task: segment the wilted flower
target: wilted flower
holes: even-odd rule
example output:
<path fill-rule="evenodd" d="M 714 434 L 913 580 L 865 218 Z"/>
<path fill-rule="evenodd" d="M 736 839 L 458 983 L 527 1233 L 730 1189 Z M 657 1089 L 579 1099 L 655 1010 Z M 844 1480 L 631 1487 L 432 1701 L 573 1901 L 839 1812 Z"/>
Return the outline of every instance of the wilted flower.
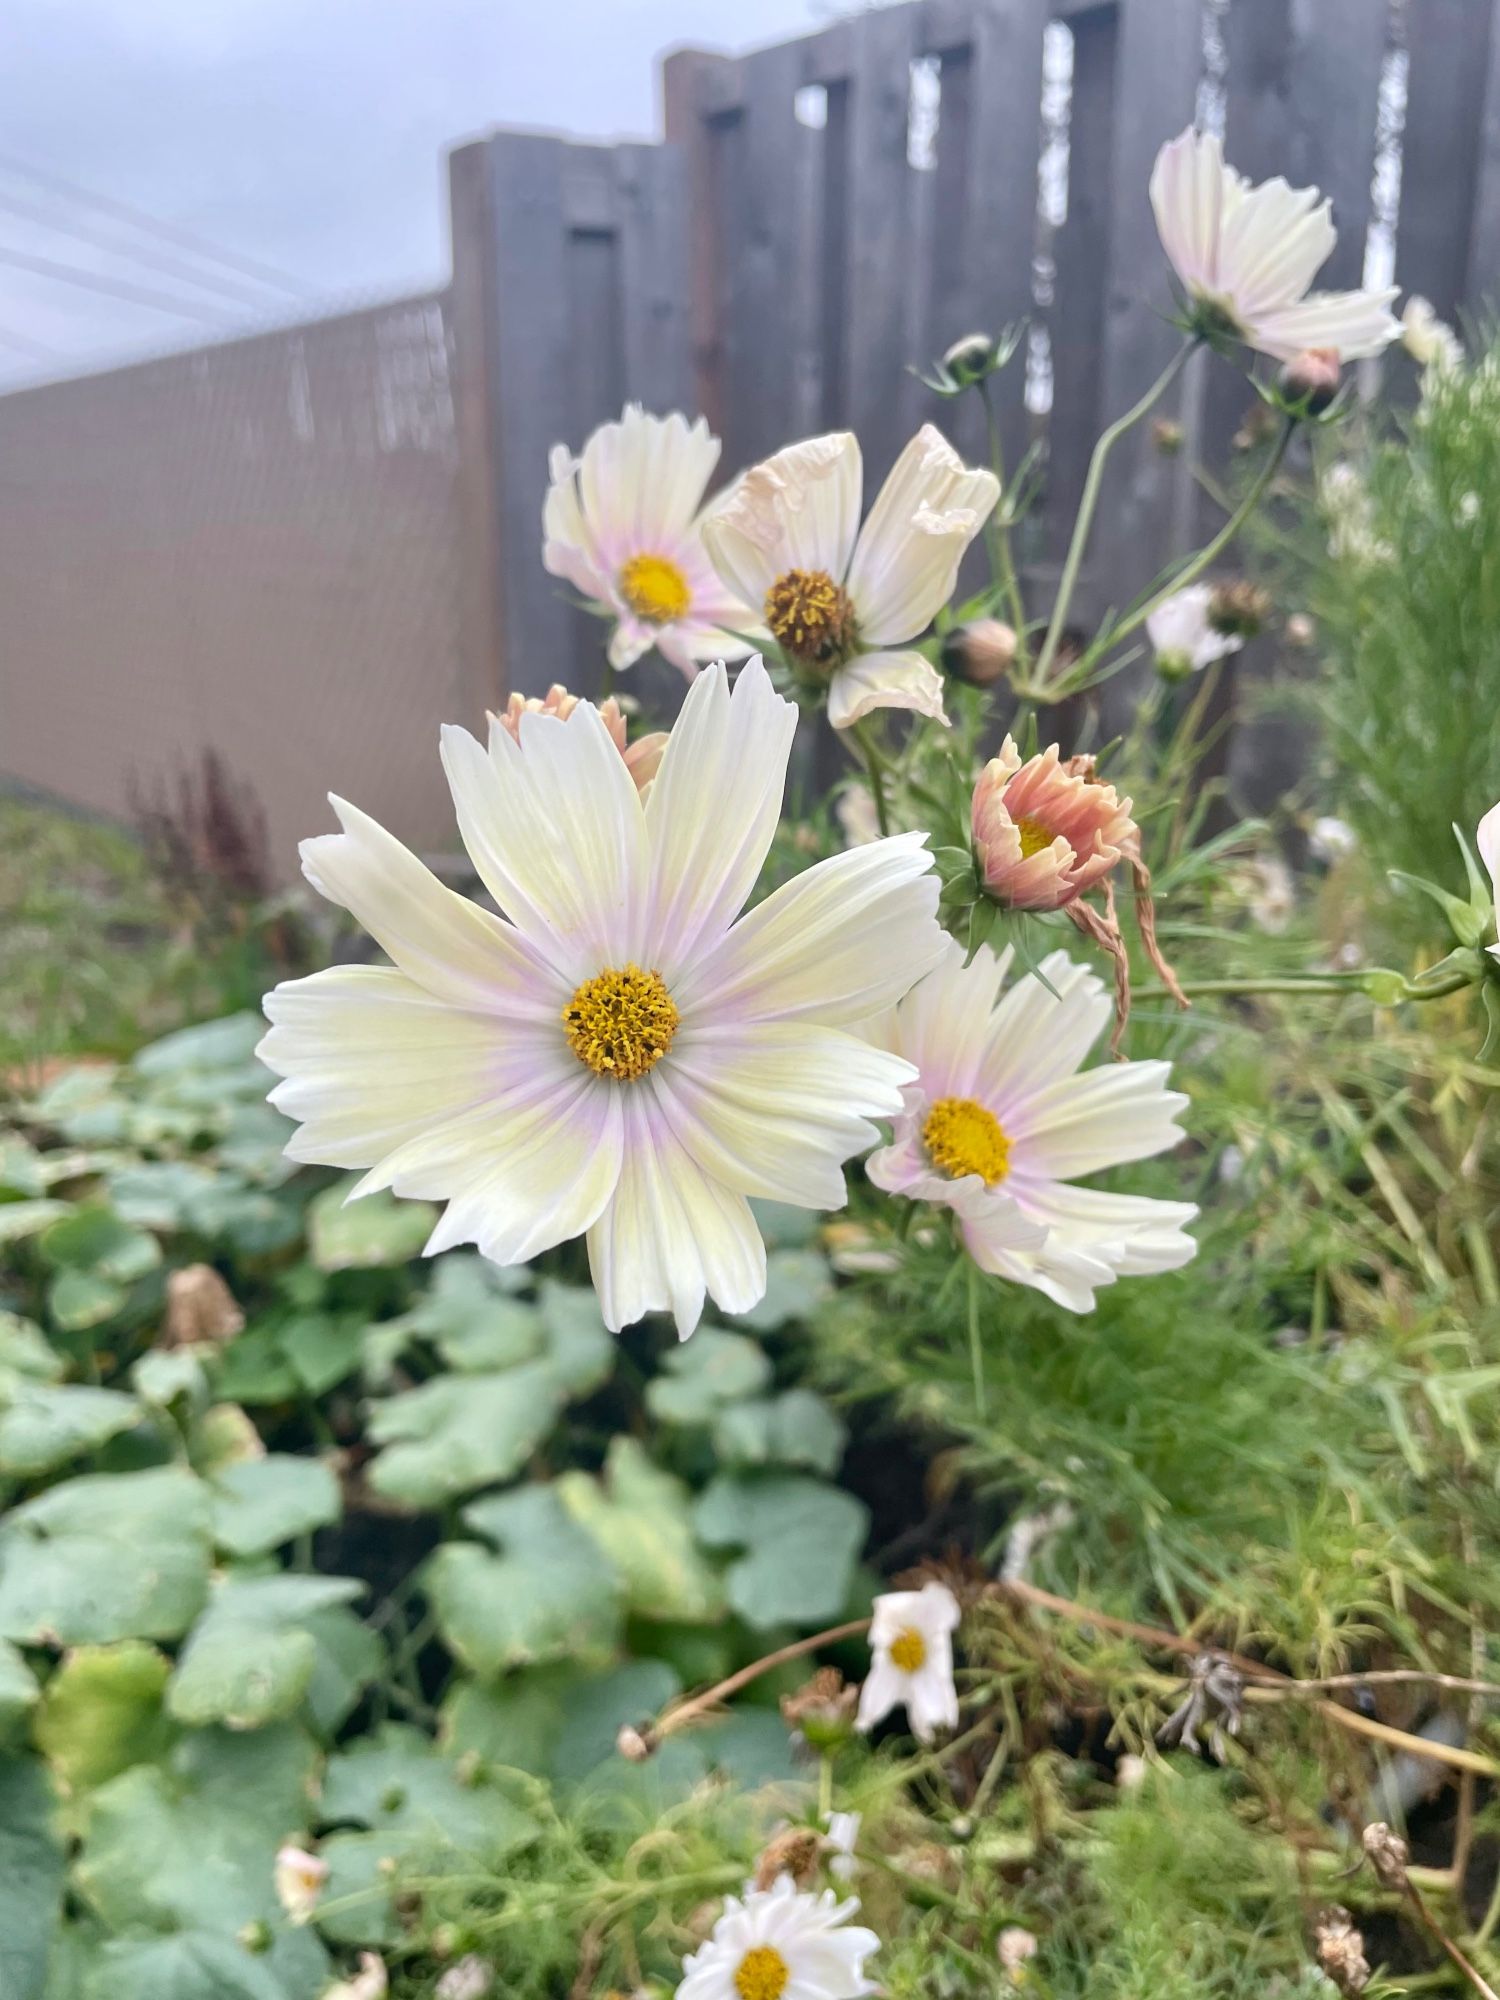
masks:
<path fill-rule="evenodd" d="M 328 1877 L 328 1864 L 319 1857 L 292 1844 L 286 1844 L 279 1849 L 275 1858 L 273 1876 L 275 1892 L 283 1910 L 292 1924 L 301 1926 L 310 1920 Z"/>
<path fill-rule="evenodd" d="M 819 1872 L 824 1839 L 813 1826 L 782 1826 L 774 1833 L 759 1858 L 754 1876 L 748 1886 L 755 1891 L 767 1891 L 781 1878 L 788 1877 L 797 1889 L 806 1889 Z"/>
<path fill-rule="evenodd" d="M 751 650 L 756 626 L 754 616 L 723 584 L 702 548 L 703 496 L 722 449 L 702 418 L 690 426 L 680 412 L 659 418 L 630 403 L 620 419 L 596 428 L 576 458 L 560 443 L 550 455 L 550 485 L 544 508 L 544 564 L 549 573 L 568 579 L 595 607 L 615 619 L 607 653 L 615 670 L 630 666 L 653 647 L 691 678 L 706 661 L 741 658 Z"/>
<path fill-rule="evenodd" d="M 246 1320 L 226 1282 L 210 1264 L 197 1263 L 171 1271 L 166 1278 L 166 1309 L 161 1345 L 168 1348 L 225 1343 L 242 1331 Z"/>
<path fill-rule="evenodd" d="M 809 1681 L 795 1692 L 781 1696 L 780 1709 L 783 1720 L 813 1748 L 822 1751 L 835 1748 L 850 1737 L 859 1690 L 845 1684 L 841 1673 L 836 1668 L 824 1667 L 816 1670 Z"/>
<path fill-rule="evenodd" d="M 1197 1213 L 1195 1206 L 1073 1185 L 1077 1178 L 1164 1152 L 1179 1143 L 1184 1096 L 1168 1089 L 1168 1063 L 1128 1062 L 1077 1073 L 1109 1017 L 1110 1003 L 1098 978 L 1058 951 L 1003 993 L 1011 956 L 982 947 L 967 965 L 962 947 L 950 942 L 942 961 L 897 1008 L 890 1042 L 920 1071 L 887 1145 L 867 1160 L 867 1176 L 878 1188 L 953 1209 L 968 1253 L 983 1270 L 1036 1289 L 1075 1313 L 1093 1309 L 1096 1289 L 1123 1276 L 1166 1272 L 1189 1261 L 1197 1246 L 1183 1231 Z"/>
<path fill-rule="evenodd" d="M 957 1728 L 959 1712 L 952 1657 L 952 1634 L 961 1620 L 957 1599 L 946 1585 L 930 1580 L 920 1589 L 876 1596 L 870 1631 L 872 1663 L 861 1693 L 856 1727 L 868 1732 L 895 1707 L 904 1707 L 912 1733 L 923 1743 L 931 1742 L 937 1730 Z"/>
<path fill-rule="evenodd" d="M 880 1945 L 873 1931 L 848 1924 L 860 1907 L 856 1899 L 838 1900 L 832 1892 L 803 1893 L 784 1875 L 769 1889 L 729 1898 L 708 1940 L 685 1961 L 675 2000 L 856 2000 L 877 1990 L 865 1974 L 865 1963 Z"/>
<path fill-rule="evenodd" d="M 1270 616 L 1273 606 L 1268 592 L 1245 578 L 1218 584 L 1211 591 L 1207 609 L 1208 622 L 1215 632 L 1225 637 L 1243 640 L 1257 636 Z"/>
<path fill-rule="evenodd" d="M 791 445 L 745 474 L 704 526 L 704 542 L 726 583 L 760 611 L 783 653 L 807 681 L 826 686 L 829 721 L 842 730 L 878 708 L 911 709 L 944 722 L 941 676 L 920 653 L 908 649 L 952 594 L 960 560 L 997 501 L 1000 487 L 992 472 L 968 469 L 934 426 L 925 425 L 899 457 L 860 529 L 863 480 L 861 449 L 852 433 L 838 433 Z"/>
<path fill-rule="evenodd" d="M 1421 367 L 1442 371 L 1460 366 L 1465 358 L 1462 345 L 1452 328 L 1439 318 L 1429 301 L 1420 295 L 1411 295 L 1406 301 L 1401 318 L 1401 339 L 1406 350 Z"/>
<path fill-rule="evenodd" d="M 344 831 L 303 844 L 304 869 L 315 888 L 356 915 L 396 964 L 334 967 L 272 991 L 261 1057 L 282 1078 L 272 1100 L 301 1126 L 287 1147 L 292 1158 L 367 1171 L 355 1194 L 381 1189 L 449 1205 L 425 1246 L 430 1255 L 470 1242 L 505 1266 L 584 1233 L 606 1323 L 614 1330 L 652 1310 L 671 1310 L 684 1337 L 696 1326 L 707 1293 L 728 1311 L 748 1310 L 765 1292 L 765 1249 L 747 1196 L 831 1209 L 845 1205 L 842 1162 L 875 1141 L 872 1121 L 895 1114 L 910 1068 L 854 1031 L 897 999 L 943 949 L 925 835 L 903 835 L 820 862 L 735 920 L 758 876 L 777 824 L 796 715 L 754 660 L 731 691 L 723 665 L 711 667 L 690 690 L 644 805 L 597 710 L 583 702 L 568 716 L 523 714 L 517 742 L 503 725 L 492 728 L 488 751 L 461 729 L 445 730 L 442 751 L 464 843 L 503 917 L 453 894 L 373 820 L 335 799 Z"/>
<path fill-rule="evenodd" d="M 1319 1966 L 1344 2000 L 1357 2000 L 1365 1991 L 1371 1977 L 1371 1967 L 1365 1955 L 1363 1938 L 1347 1910 L 1333 1906 L 1321 1913 L 1315 1926 L 1314 1939 Z"/>
<path fill-rule="evenodd" d="M 1319 294 L 1310 290 L 1315 275 L 1337 243 L 1328 201 L 1314 188 L 1293 190 L 1281 176 L 1254 187 L 1224 162 L 1219 138 L 1189 129 L 1161 148 L 1151 177 L 1150 194 L 1163 246 L 1190 299 L 1195 325 L 1206 334 L 1232 337 L 1276 360 L 1289 361 L 1310 349 L 1331 349 L 1345 361 L 1380 352 L 1400 330 L 1388 310 L 1397 288 Z"/>
<path fill-rule="evenodd" d="M 383 2000 L 388 1990 L 388 1975 L 384 1961 L 378 1954 L 363 1950 L 359 1955 L 359 1971 L 350 1979 L 335 1982 L 324 1989 L 322 2000 Z"/>
<path fill-rule="evenodd" d="M 1007 737 L 998 756 L 983 769 L 973 795 L 971 817 L 975 851 L 986 893 L 1011 909 L 1055 910 L 1067 905 L 1114 869 L 1136 832 L 1129 799 L 1121 799 L 1113 786 L 1095 779 L 1086 759 L 1062 760 L 1057 745 L 1023 763 L 1013 738 Z"/>
<path fill-rule="evenodd" d="M 1178 1746 L 1196 1755 L 1201 1748 L 1197 1731 L 1207 1723 L 1210 1750 L 1217 1762 L 1224 1763 L 1227 1753 L 1226 1736 L 1237 1736 L 1241 1727 L 1244 1691 L 1244 1677 L 1225 1654 L 1207 1650 L 1192 1658 L 1188 1691 L 1184 1700 L 1159 1728 L 1156 1739 L 1162 1748 Z"/>
<path fill-rule="evenodd" d="M 1191 584 L 1164 600 L 1147 616 L 1146 629 L 1156 655 L 1157 669 L 1167 681 L 1181 679 L 1242 648 L 1244 638 L 1239 633 L 1216 626 L 1209 614 L 1217 591 L 1212 583 Z"/>
<path fill-rule="evenodd" d="M 492 1966 L 474 1954 L 468 1954 L 446 1970 L 438 1979 L 435 1990 L 435 2000 L 483 2000 L 493 1987 L 495 1976 Z"/>
<path fill-rule="evenodd" d="M 598 714 L 615 746 L 619 751 L 639 791 L 644 792 L 659 770 L 670 732 L 650 732 L 633 744 L 628 744 L 626 717 L 617 698 L 610 696 L 598 705 Z M 525 697 L 513 691 L 503 712 L 486 711 L 491 728 L 502 727 L 519 745 L 521 720 L 526 714 L 546 714 L 565 721 L 578 706 L 581 698 L 569 692 L 561 683 L 552 683 L 545 698 Z"/>
<path fill-rule="evenodd" d="M 1018 646 L 1017 634 L 1010 625 L 998 619 L 988 618 L 957 626 L 943 638 L 942 661 L 945 671 L 955 678 L 975 687 L 992 686 L 1010 672 L 1016 658 Z"/>

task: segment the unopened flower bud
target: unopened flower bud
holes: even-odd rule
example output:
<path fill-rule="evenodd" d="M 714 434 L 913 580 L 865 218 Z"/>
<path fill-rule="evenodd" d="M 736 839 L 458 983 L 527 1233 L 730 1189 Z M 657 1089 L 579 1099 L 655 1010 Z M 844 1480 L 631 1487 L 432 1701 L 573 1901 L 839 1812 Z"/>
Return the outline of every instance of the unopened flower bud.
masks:
<path fill-rule="evenodd" d="M 1018 644 L 1016 631 L 1004 621 L 989 618 L 958 626 L 943 640 L 942 665 L 948 674 L 975 687 L 988 687 L 1002 679 L 1014 665 Z"/>
<path fill-rule="evenodd" d="M 248 1923 L 238 1931 L 237 1940 L 245 1951 L 253 1955 L 261 1955 L 269 1951 L 274 1940 L 270 1926 L 263 1920 L 257 1919 Z"/>
<path fill-rule="evenodd" d="M 1154 657 L 1155 671 L 1161 680 L 1171 686 L 1188 679 L 1194 671 L 1194 664 L 1191 655 L 1181 650 L 1158 651 Z"/>
<path fill-rule="evenodd" d="M 617 1735 L 616 1748 L 619 1754 L 631 1763 L 643 1763 L 649 1759 L 655 1746 L 646 1733 L 628 1724 L 622 1726 Z"/>
<path fill-rule="evenodd" d="M 1185 434 L 1182 424 L 1173 418 L 1159 417 L 1152 422 L 1151 431 L 1152 441 L 1157 451 L 1163 456 L 1176 457 L 1183 447 Z"/>
<path fill-rule="evenodd" d="M 1277 387 L 1285 401 L 1307 415 L 1322 415 L 1331 405 L 1339 392 L 1341 365 L 1337 349 L 1324 347 L 1306 349 L 1284 365 L 1277 375 Z"/>
<path fill-rule="evenodd" d="M 1303 612 L 1293 612 L 1285 619 L 1284 636 L 1288 646 L 1300 651 L 1310 650 L 1316 642 L 1316 625 L 1312 617 Z"/>
<path fill-rule="evenodd" d="M 990 337 L 981 333 L 971 333 L 955 342 L 942 356 L 942 366 L 959 387 L 970 387 L 982 381 L 997 365 L 996 347 Z"/>
<path fill-rule="evenodd" d="M 1265 590 L 1246 580 L 1220 584 L 1213 591 L 1208 608 L 1208 624 L 1221 635 L 1246 639 L 1256 636 L 1265 624 L 1272 610 L 1272 600 Z"/>

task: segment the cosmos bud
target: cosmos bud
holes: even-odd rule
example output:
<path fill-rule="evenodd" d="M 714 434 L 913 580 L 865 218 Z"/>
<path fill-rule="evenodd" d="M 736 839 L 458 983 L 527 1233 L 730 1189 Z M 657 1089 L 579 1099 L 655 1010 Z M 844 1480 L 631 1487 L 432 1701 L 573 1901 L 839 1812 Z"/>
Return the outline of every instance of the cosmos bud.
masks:
<path fill-rule="evenodd" d="M 979 384 L 998 364 L 995 343 L 984 333 L 971 333 L 955 342 L 942 356 L 942 366 L 957 386 L 966 388 Z"/>
<path fill-rule="evenodd" d="M 1163 456 L 1174 457 L 1180 453 L 1184 442 L 1184 430 L 1182 424 L 1174 419 L 1159 416 L 1153 422 L 1151 429 L 1152 441 L 1157 451 Z"/>
<path fill-rule="evenodd" d="M 1277 386 L 1288 405 L 1295 405 L 1301 413 L 1312 416 L 1322 415 L 1331 405 L 1339 392 L 1341 367 L 1338 350 L 1324 347 L 1307 349 L 1282 366 L 1277 378 Z"/>
<path fill-rule="evenodd" d="M 1013 666 L 1017 651 L 1017 635 L 1013 628 L 1001 620 L 989 618 L 958 626 L 945 637 L 942 649 L 942 663 L 945 671 L 954 678 L 980 688 L 991 686 L 1003 678 Z"/>

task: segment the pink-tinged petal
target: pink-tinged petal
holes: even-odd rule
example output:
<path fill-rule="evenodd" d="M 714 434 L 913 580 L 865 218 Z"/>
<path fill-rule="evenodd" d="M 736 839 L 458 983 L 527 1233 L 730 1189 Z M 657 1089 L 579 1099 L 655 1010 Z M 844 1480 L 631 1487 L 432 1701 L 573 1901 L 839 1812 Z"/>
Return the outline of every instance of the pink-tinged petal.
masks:
<path fill-rule="evenodd" d="M 1160 149 L 1151 175 L 1149 193 L 1163 247 L 1179 278 L 1188 289 L 1213 292 L 1218 286 L 1218 249 L 1226 190 L 1234 178 L 1225 167 L 1218 138 L 1188 129 Z"/>
<path fill-rule="evenodd" d="M 822 861 L 782 887 L 738 921 L 720 944 L 695 963 L 672 991 L 685 1020 L 707 1024 L 792 1019 L 843 1027 L 860 1023 L 896 1002 L 941 956 L 946 941 L 936 922 L 938 883 L 925 848 L 926 834 L 897 835 Z"/>
<path fill-rule="evenodd" d="M 578 465 L 564 445 L 554 446 L 549 461 L 550 483 L 543 510 L 543 563 L 548 573 L 565 578 L 587 598 L 608 603 L 613 582 L 602 564 L 579 502 L 576 474 Z"/>
<path fill-rule="evenodd" d="M 865 1165 L 870 1182 L 884 1191 L 950 1209 L 987 1241 L 1004 1248 L 1039 1249 L 1046 1240 L 1046 1227 L 1027 1215 L 1003 1183 L 990 1188 L 977 1173 L 952 1177 L 933 1165 L 922 1138 L 923 1121 L 932 1101 L 924 1086 L 914 1110 L 896 1122 L 891 1144 L 871 1154 Z"/>
<path fill-rule="evenodd" d="M 764 1295 L 766 1279 L 765 1247 L 746 1199 L 706 1176 L 666 1125 L 651 1095 L 627 1089 L 618 1092 L 625 1123 L 624 1151 L 618 1183 L 608 1207 L 588 1231 L 590 1267 L 606 1325 L 614 1332 L 653 1311 L 671 1312 L 684 1339 L 695 1329 L 708 1295 L 726 1312 L 745 1312 Z"/>
<path fill-rule="evenodd" d="M 663 1120 L 706 1175 L 743 1194 L 812 1208 L 837 1209 L 846 1202 L 843 1162 L 873 1145 L 879 1135 L 871 1120 L 894 1117 L 902 1107 L 902 1088 L 914 1075 L 908 1063 L 837 1029 L 801 1024 L 763 1024 L 748 1028 L 685 1027 L 678 1031 L 669 1057 L 650 1078 Z"/>
<path fill-rule="evenodd" d="M 578 479 L 582 507 L 600 551 L 614 569 L 630 553 L 667 553 L 665 545 L 687 533 L 720 455 L 720 444 L 701 417 L 691 427 L 680 412 L 657 418 L 631 403 L 619 419 L 599 426 L 590 436 L 580 456 Z"/>
<path fill-rule="evenodd" d="M 519 1019 L 545 1020 L 563 1003 L 546 961 L 515 928 L 445 887 L 416 857 L 376 822 L 340 798 L 330 797 L 344 832 L 305 840 L 300 848 L 305 876 L 320 894 L 349 911 L 401 970 L 441 1001 Z"/>
<path fill-rule="evenodd" d="M 859 655 L 832 675 L 828 692 L 828 717 L 834 729 L 846 729 L 881 707 L 918 712 L 947 726 L 941 676 L 922 655 L 914 652 L 878 651 Z"/>
<path fill-rule="evenodd" d="M 793 444 L 744 474 L 701 519 L 703 543 L 720 577 L 737 598 L 761 616 L 770 584 L 791 569 L 822 571 L 841 583 L 855 546 L 862 495 L 862 461 L 857 439 L 850 433 L 837 433 Z"/>
<path fill-rule="evenodd" d="M 877 650 L 902 645 L 921 634 L 953 593 L 960 559 L 999 499 L 999 483 L 992 471 L 968 468 L 936 428 L 927 423 L 903 450 L 880 492 L 859 535 L 846 581 L 864 644 Z"/>
<path fill-rule="evenodd" d="M 617 621 L 607 645 L 607 655 L 611 668 L 617 672 L 627 670 L 659 643 L 660 629 L 625 611 Z"/>
<path fill-rule="evenodd" d="M 895 1013 L 890 1046 L 918 1068 L 923 1078 L 925 1097 L 930 1101 L 945 1096 L 977 1097 L 982 1066 L 994 1036 L 994 1012 L 1013 956 L 1009 946 L 998 956 L 985 944 L 967 964 L 964 949 L 949 938 L 935 967 L 915 986 Z"/>
<path fill-rule="evenodd" d="M 1337 237 L 1331 218 L 1331 203 L 1315 188 L 1293 189 L 1279 176 L 1244 191 L 1224 220 L 1220 238 L 1218 290 L 1231 300 L 1237 317 L 1248 322 L 1260 311 L 1296 303 L 1306 294 L 1316 274 L 1335 248 Z"/>
<path fill-rule="evenodd" d="M 1246 338 L 1251 346 L 1277 360 L 1290 361 L 1309 349 L 1330 348 L 1345 362 L 1377 355 L 1400 334 L 1400 326 L 1388 310 L 1399 289 L 1392 287 L 1385 290 L 1311 294 L 1300 302 L 1258 313 L 1247 323 Z"/>
<path fill-rule="evenodd" d="M 645 835 L 640 798 L 605 724 L 591 704 L 580 703 L 566 719 L 534 712 L 520 717 L 518 742 L 505 727 L 492 727 L 488 755 L 466 731 L 448 725 L 442 731 L 442 754 L 463 840 L 476 869 L 503 911 L 572 986 L 605 966 L 628 964 L 640 954 Z"/>
<path fill-rule="evenodd" d="M 778 824 L 796 718 L 795 706 L 776 693 L 762 662 L 754 657 L 741 672 L 731 694 L 724 665 L 709 666 L 689 690 L 646 803 L 645 826 L 650 854 L 647 930 L 642 949 L 674 990 L 679 973 L 703 950 L 716 946 L 753 889 Z"/>

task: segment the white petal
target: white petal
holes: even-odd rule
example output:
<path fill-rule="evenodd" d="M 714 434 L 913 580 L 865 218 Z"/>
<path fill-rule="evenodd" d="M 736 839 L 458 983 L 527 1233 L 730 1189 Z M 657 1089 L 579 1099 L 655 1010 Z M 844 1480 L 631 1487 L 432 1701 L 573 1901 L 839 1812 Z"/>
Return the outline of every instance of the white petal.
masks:
<path fill-rule="evenodd" d="M 1189 129 L 1160 148 L 1152 173 L 1149 192 L 1161 240 L 1170 262 L 1186 288 L 1213 291 L 1217 288 L 1219 238 L 1226 191 L 1233 178 L 1224 165 L 1218 138 Z"/>
<path fill-rule="evenodd" d="M 928 423 L 904 449 L 883 486 L 858 537 L 846 583 L 857 616 L 862 642 L 873 648 L 899 646 L 919 635 L 953 593 L 960 559 L 999 498 L 999 483 L 991 471 L 968 469 L 937 428 Z"/>
<path fill-rule="evenodd" d="M 842 1163 L 873 1145 L 879 1135 L 871 1119 L 894 1117 L 900 1110 L 902 1085 L 913 1074 L 906 1062 L 836 1029 L 799 1023 L 723 1029 L 686 1026 L 678 1031 L 668 1060 L 653 1079 L 665 1121 L 706 1174 L 743 1194 L 814 1208 L 839 1209 L 846 1199 Z"/>
<path fill-rule="evenodd" d="M 947 725 L 944 707 L 942 681 L 935 669 L 919 653 L 878 651 L 859 655 L 831 676 L 828 694 L 828 717 L 834 729 L 846 729 L 876 709 L 891 708 L 915 711 Z"/>
<path fill-rule="evenodd" d="M 1230 301 L 1237 317 L 1247 323 L 1262 311 L 1297 303 L 1308 290 L 1318 270 L 1335 249 L 1337 236 L 1331 220 L 1331 205 L 1316 188 L 1292 189 L 1280 175 L 1245 191 L 1224 218 L 1219 245 L 1217 291 Z"/>
<path fill-rule="evenodd" d="M 1030 1179 L 1064 1180 L 1155 1155 L 1176 1145 L 1182 1136 L 1176 1122 L 1187 1102 L 1186 1096 L 1165 1088 L 1171 1065 L 1165 1062 L 1128 1062 L 1099 1068 L 1065 1079 L 1031 1096 L 1008 1130 L 1012 1142 L 1010 1186 L 1024 1206 Z"/>
<path fill-rule="evenodd" d="M 737 1022 L 796 1018 L 836 1026 L 860 1023 L 892 1004 L 940 957 L 946 941 L 935 920 L 938 885 L 921 833 L 895 836 L 822 861 L 784 885 L 737 922 L 720 945 L 695 964 L 674 994 L 681 1012 L 702 1021 Z"/>
<path fill-rule="evenodd" d="M 862 1732 L 871 1729 L 896 1707 L 904 1704 L 908 1678 L 885 1655 L 877 1655 L 872 1661 L 870 1670 L 862 1686 L 856 1720 L 856 1728 Z"/>
<path fill-rule="evenodd" d="M 1199 1212 L 1194 1204 L 1166 1201 L 1057 1182 L 1028 1191 L 1028 1210 L 1052 1229 L 1049 1246 L 1067 1244 L 1103 1257 L 1121 1275 L 1149 1275 L 1181 1267 L 1196 1254 L 1196 1243 L 1183 1233 Z"/>
<path fill-rule="evenodd" d="M 330 796 L 344 833 L 314 837 L 300 844 L 304 874 L 318 892 L 348 910 L 397 965 L 432 994 L 454 1004 L 536 1021 L 552 1017 L 567 995 L 558 995 L 545 964 L 512 927 L 444 886 L 416 857 L 376 822 L 343 800 Z"/>
<path fill-rule="evenodd" d="M 710 666 L 693 684 L 673 729 L 644 812 L 650 865 L 648 931 L 642 948 L 670 985 L 698 952 L 720 940 L 754 887 L 780 818 L 787 763 L 797 722 L 796 706 L 776 693 L 762 662 L 756 657 L 742 670 L 731 695 L 724 665 Z"/>
<path fill-rule="evenodd" d="M 964 949 L 949 938 L 936 965 L 910 992 L 896 1013 L 890 1045 L 920 1070 L 926 1102 L 948 1095 L 973 1097 L 978 1089 L 982 1065 L 995 1034 L 994 1013 L 1013 954 L 1009 946 L 998 956 L 985 944 L 966 965 Z"/>
<path fill-rule="evenodd" d="M 1297 304 L 1263 312 L 1247 323 L 1246 337 L 1250 345 L 1275 359 L 1290 360 L 1310 348 L 1332 348 L 1346 362 L 1378 354 L 1399 334 L 1399 325 L 1387 308 L 1396 295 L 1395 287 L 1378 292 L 1313 293 Z"/>
<path fill-rule="evenodd" d="M 993 1017 L 990 1043 L 979 1071 L 979 1094 L 1009 1130 L 1027 1110 L 1035 1096 L 1075 1073 L 1112 1016 L 1113 1006 L 1101 980 L 1086 966 L 1060 951 L 1048 954 L 1039 967 L 1041 978 L 1028 973 L 1005 994 Z"/>
<path fill-rule="evenodd" d="M 959 1722 L 959 1707 L 951 1660 L 945 1644 L 940 1652 L 935 1646 L 923 1667 L 907 1679 L 906 1710 L 912 1733 L 923 1743 L 930 1743 L 938 1732 L 955 1730 Z"/>
<path fill-rule="evenodd" d="M 720 444 L 701 417 L 690 427 L 681 413 L 657 418 L 633 403 L 625 408 L 620 421 L 603 424 L 590 437 L 580 457 L 579 482 L 583 509 L 602 552 L 615 567 L 629 553 L 668 553 L 667 546 L 688 531 L 720 454 Z"/>
<path fill-rule="evenodd" d="M 613 1200 L 588 1233 L 590 1267 L 607 1327 L 615 1331 L 653 1311 L 671 1311 L 684 1339 L 697 1327 L 707 1293 L 726 1312 L 745 1312 L 764 1295 L 766 1279 L 765 1247 L 746 1200 L 703 1173 L 669 1130 L 652 1095 L 625 1085 L 620 1091 L 625 1122 L 624 1156 Z"/>
<path fill-rule="evenodd" d="M 854 548 L 862 494 L 862 462 L 858 443 L 852 433 L 836 433 L 790 445 L 743 475 L 726 496 L 703 517 L 703 541 L 718 572 L 737 597 L 759 615 L 771 584 L 789 569 L 820 570 L 842 583 Z"/>
<path fill-rule="evenodd" d="M 566 720 L 531 712 L 521 718 L 519 743 L 498 723 L 492 728 L 488 755 L 466 731 L 449 725 L 442 731 L 442 754 L 464 844 L 491 894 L 533 945 L 573 983 L 609 965 L 632 963 L 641 951 L 645 836 L 641 802 L 623 760 L 593 705 L 582 702 Z"/>
<path fill-rule="evenodd" d="M 1479 822 L 1476 832 L 1476 842 L 1479 853 L 1491 877 L 1492 890 L 1500 897 L 1500 803 L 1488 811 Z"/>
<path fill-rule="evenodd" d="M 554 446 L 550 459 L 550 482 L 543 509 L 543 562 L 547 572 L 570 580 L 583 595 L 597 601 L 609 601 L 611 581 L 603 569 L 579 503 L 577 485 L 577 464 L 565 446 Z"/>

